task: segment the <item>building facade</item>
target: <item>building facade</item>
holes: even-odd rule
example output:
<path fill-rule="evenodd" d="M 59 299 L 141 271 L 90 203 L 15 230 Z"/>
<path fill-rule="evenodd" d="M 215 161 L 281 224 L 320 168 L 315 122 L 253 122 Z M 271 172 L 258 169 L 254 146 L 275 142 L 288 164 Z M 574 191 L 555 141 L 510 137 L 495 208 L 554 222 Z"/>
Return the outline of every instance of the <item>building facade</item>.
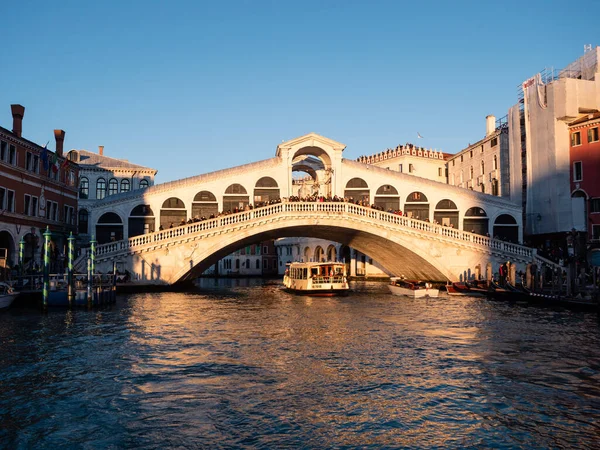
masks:
<path fill-rule="evenodd" d="M 600 172 L 600 140 L 599 136 L 600 124 L 600 113 L 596 112 L 587 115 L 570 123 L 569 128 L 570 144 L 571 188 L 573 228 L 585 232 L 586 240 L 595 243 L 600 243 L 600 182 L 599 178 Z"/>
<path fill-rule="evenodd" d="M 574 212 L 580 207 L 580 194 L 572 189 L 571 141 L 570 124 L 600 110 L 600 46 L 588 51 L 581 57 L 562 70 L 546 69 L 526 80 L 519 87 L 518 103 L 509 109 L 508 120 L 509 130 L 510 198 L 523 206 L 525 233 L 532 244 L 536 245 L 555 239 L 575 228 L 579 233 L 588 233 L 586 226 Z"/>
<path fill-rule="evenodd" d="M 508 125 L 505 118 L 498 120 L 492 115 L 487 115 L 486 120 L 486 134 L 484 138 L 451 156 L 447 160 L 448 183 L 453 185 L 497 196 L 510 197 L 510 178 L 508 130 Z"/>
<path fill-rule="evenodd" d="M 89 214 L 96 202 L 117 194 L 145 188 L 154 185 L 154 180 L 157 170 L 128 162 L 128 161 L 111 157 L 104 155 L 104 147 L 100 145 L 98 153 L 91 152 L 86 150 L 70 150 L 67 155 L 68 159 L 79 165 L 79 175 L 78 244 L 86 246 L 94 233 L 99 244 L 123 239 L 121 219 L 116 215 L 108 216 L 93 230 L 89 223 Z M 155 225 L 151 212 L 141 207 L 139 211 L 132 211 L 132 220 L 130 225 L 135 236 L 155 231 Z"/>
<path fill-rule="evenodd" d="M 63 146 L 65 135 L 64 130 L 54 130 L 56 147 L 54 152 L 22 137 L 23 120 L 25 109 L 22 105 L 11 105 L 13 120 L 12 131 L 0 126 L 0 248 L 1 266 L 14 267 L 18 264 L 19 246 L 23 241 L 23 251 L 24 269 L 29 270 L 42 264 L 43 234 L 47 227 L 52 233 L 51 255 L 51 270 L 62 270 L 65 260 L 67 240 L 70 233 L 76 233 L 76 213 L 78 205 L 76 181 L 79 175 L 79 166 L 63 157 Z"/>

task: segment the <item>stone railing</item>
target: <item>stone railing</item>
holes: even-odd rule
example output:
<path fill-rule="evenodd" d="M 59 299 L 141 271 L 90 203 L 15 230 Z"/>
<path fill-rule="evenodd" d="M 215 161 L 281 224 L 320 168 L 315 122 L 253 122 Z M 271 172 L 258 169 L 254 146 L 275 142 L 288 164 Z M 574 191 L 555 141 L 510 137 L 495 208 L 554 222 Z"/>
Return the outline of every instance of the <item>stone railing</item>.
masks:
<path fill-rule="evenodd" d="M 531 248 L 432 223 L 369 208 L 350 203 L 340 202 L 285 202 L 193 223 L 130 238 L 125 240 L 98 245 L 96 251 L 97 257 L 126 253 L 149 246 L 164 245 L 177 240 L 197 238 L 203 235 L 234 228 L 242 224 L 247 225 L 258 223 L 263 218 L 289 218 L 301 216 L 328 217 L 332 215 L 360 218 L 361 221 L 380 226 L 391 226 L 391 228 L 411 232 L 427 233 L 429 237 L 434 237 L 445 241 L 484 247 L 509 255 L 514 255 L 533 260 L 537 252 Z"/>

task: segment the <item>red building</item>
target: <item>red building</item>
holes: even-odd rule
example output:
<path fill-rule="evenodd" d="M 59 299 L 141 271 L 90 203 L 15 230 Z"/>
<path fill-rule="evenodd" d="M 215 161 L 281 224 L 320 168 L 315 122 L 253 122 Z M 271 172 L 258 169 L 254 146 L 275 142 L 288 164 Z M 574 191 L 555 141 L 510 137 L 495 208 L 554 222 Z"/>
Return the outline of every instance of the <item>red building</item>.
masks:
<path fill-rule="evenodd" d="M 581 227 L 576 226 L 577 230 L 585 230 L 587 234 L 587 240 L 593 240 L 600 243 L 600 141 L 599 137 L 600 121 L 600 113 L 593 113 L 569 123 L 570 145 L 571 180 L 571 194 L 573 202 L 573 216 L 575 224 L 581 223 Z"/>
<path fill-rule="evenodd" d="M 66 240 L 70 232 L 76 233 L 76 215 L 78 199 L 77 183 L 79 166 L 63 157 L 63 145 L 65 134 L 64 130 L 54 130 L 56 146 L 54 152 L 22 137 L 23 118 L 25 109 L 22 105 L 11 105 L 13 120 L 12 131 L 0 126 L 0 266 L 12 267 L 18 264 L 19 242 L 24 239 L 24 260 L 26 269 L 41 264 L 43 233 L 48 226 L 52 234 L 52 249 L 51 258 L 55 264 L 54 270 L 58 270 L 66 255 Z"/>

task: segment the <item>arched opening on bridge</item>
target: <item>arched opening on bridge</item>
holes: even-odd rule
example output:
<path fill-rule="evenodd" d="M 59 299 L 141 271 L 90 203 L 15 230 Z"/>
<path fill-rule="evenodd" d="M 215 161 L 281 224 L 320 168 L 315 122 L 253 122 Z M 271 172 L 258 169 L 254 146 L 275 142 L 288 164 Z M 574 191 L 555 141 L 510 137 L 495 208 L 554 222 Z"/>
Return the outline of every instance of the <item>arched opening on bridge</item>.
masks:
<path fill-rule="evenodd" d="M 179 226 L 185 223 L 187 219 L 187 213 L 184 202 L 178 198 L 172 197 L 164 201 L 160 211 L 160 225 L 164 229 L 166 229 Z"/>
<path fill-rule="evenodd" d="M 150 233 L 155 231 L 155 219 L 153 211 L 149 205 L 139 205 L 131 210 L 128 220 L 128 233 L 130 238 L 136 236 Z"/>
<path fill-rule="evenodd" d="M 7 231 L 0 231 L 0 280 L 6 279 L 6 277 L 8 274 L 8 270 L 14 266 L 18 263 L 18 258 L 16 255 L 16 249 L 14 240 L 11 234 Z"/>
<path fill-rule="evenodd" d="M 96 238 L 98 243 L 102 244 L 123 239 L 123 222 L 120 216 L 113 212 L 107 212 L 100 217 L 96 226 Z"/>
<path fill-rule="evenodd" d="M 223 197 L 223 212 L 229 212 L 233 213 L 235 212 L 244 211 L 245 207 L 249 204 L 249 197 L 245 188 L 241 185 L 236 183 L 231 185 L 227 188 Z"/>
<path fill-rule="evenodd" d="M 398 211 L 400 208 L 400 199 L 399 194 L 396 188 L 390 185 L 384 185 L 379 187 L 377 191 L 375 196 L 374 203 L 376 206 L 381 208 L 385 211 Z"/>
<path fill-rule="evenodd" d="M 327 249 L 327 260 L 330 261 L 337 261 L 337 258 L 336 249 L 334 245 L 330 244 Z"/>
<path fill-rule="evenodd" d="M 315 247 L 314 258 L 313 260 L 317 262 L 322 262 L 325 258 L 325 253 L 322 247 L 320 246 Z"/>
<path fill-rule="evenodd" d="M 305 247 L 303 254 L 303 262 L 310 262 L 311 260 L 311 252 L 309 246 Z"/>
<path fill-rule="evenodd" d="M 459 228 L 459 212 L 457 207 L 455 203 L 448 199 L 443 199 L 437 203 L 434 212 L 434 221 L 444 226 L 448 226 L 457 229 Z"/>
<path fill-rule="evenodd" d="M 280 191 L 277 182 L 273 178 L 269 177 L 261 177 L 257 182 L 254 189 L 254 197 L 253 195 L 254 206 L 257 207 L 269 204 L 270 201 L 274 201 L 280 199 Z"/>
<path fill-rule="evenodd" d="M 366 206 L 370 206 L 370 191 L 367 183 L 363 179 L 359 178 L 354 178 L 349 180 L 345 187 L 344 196 L 349 199 L 349 201 L 356 203 L 360 203 Z"/>
<path fill-rule="evenodd" d="M 519 234 L 518 226 L 517 222 L 515 218 L 508 214 L 502 214 L 495 219 L 493 229 L 493 234 L 494 238 L 499 239 L 510 242 L 518 243 L 518 238 Z"/>
<path fill-rule="evenodd" d="M 203 190 L 197 193 L 194 198 L 192 204 L 192 217 L 196 219 L 209 218 L 212 216 L 216 217 L 218 214 L 218 203 L 216 197 L 212 192 Z"/>
<path fill-rule="evenodd" d="M 297 150 L 292 159 L 292 175 L 293 190 L 292 195 L 305 198 L 314 195 L 328 197 L 331 193 L 331 179 L 333 173 L 331 167 L 331 160 L 326 151 L 319 147 L 308 146 Z"/>
<path fill-rule="evenodd" d="M 78 215 L 78 233 L 81 234 L 87 234 L 89 233 L 88 228 L 88 224 L 89 218 L 88 211 L 85 209 L 80 209 Z"/>
<path fill-rule="evenodd" d="M 415 191 L 408 195 L 404 207 L 404 215 L 408 217 L 414 218 L 420 220 L 429 220 L 429 205 L 427 197 L 423 193 Z"/>
<path fill-rule="evenodd" d="M 489 220 L 486 213 L 482 208 L 476 207 L 472 207 L 467 210 L 464 217 L 463 222 L 463 230 L 466 231 L 482 235 L 489 235 Z"/>

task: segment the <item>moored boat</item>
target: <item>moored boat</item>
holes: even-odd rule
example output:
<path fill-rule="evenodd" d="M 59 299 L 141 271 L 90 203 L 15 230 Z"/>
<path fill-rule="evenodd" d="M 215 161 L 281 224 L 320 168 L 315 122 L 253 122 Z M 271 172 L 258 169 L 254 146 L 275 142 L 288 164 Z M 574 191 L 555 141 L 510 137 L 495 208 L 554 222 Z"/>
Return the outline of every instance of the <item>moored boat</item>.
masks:
<path fill-rule="evenodd" d="M 427 297 L 436 298 L 439 296 L 439 290 L 432 287 L 431 283 L 418 280 L 408 280 L 403 278 L 391 277 L 388 286 L 389 289 L 393 295 L 404 296 L 408 296 L 414 298 L 423 298 Z"/>
<path fill-rule="evenodd" d="M 14 300 L 20 293 L 15 291 L 10 285 L 4 282 L 0 282 L 0 309 L 8 308 Z"/>
<path fill-rule="evenodd" d="M 287 265 L 283 281 L 284 286 L 288 291 L 307 295 L 322 296 L 330 296 L 344 294 L 348 293 L 349 289 L 345 264 L 340 262 L 310 262 L 306 263 L 302 262 L 294 262 Z"/>
<path fill-rule="evenodd" d="M 477 281 L 475 282 L 454 282 L 446 285 L 446 289 L 449 296 L 454 296 L 485 297 L 488 293 L 488 289 L 485 282 Z"/>

